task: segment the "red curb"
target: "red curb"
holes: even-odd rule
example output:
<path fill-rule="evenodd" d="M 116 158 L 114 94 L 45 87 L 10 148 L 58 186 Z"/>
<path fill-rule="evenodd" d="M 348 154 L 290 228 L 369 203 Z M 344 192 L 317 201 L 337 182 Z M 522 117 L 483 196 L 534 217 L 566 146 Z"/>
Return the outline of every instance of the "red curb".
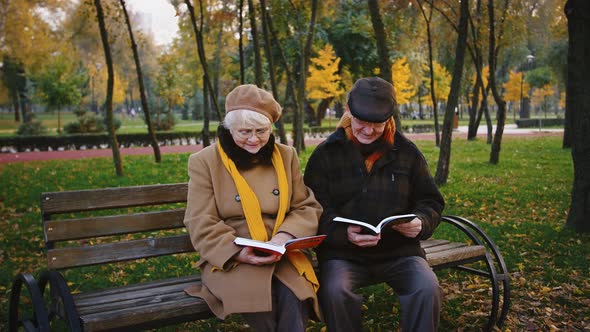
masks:
<path fill-rule="evenodd" d="M 0 164 L 5 163 L 10 163 L 36 161 L 62 159 L 77 159 L 107 157 L 112 157 L 112 150 L 108 149 L 93 149 L 89 150 L 75 150 L 53 151 L 41 151 L 8 153 L 0 153 Z M 193 153 L 202 149 L 202 145 L 173 145 L 168 146 L 161 146 L 160 150 L 162 154 L 182 153 Z M 505 136 L 527 136 L 531 137 L 540 136 L 556 136 L 563 135 L 563 132 L 529 131 L 524 132 L 516 132 L 504 133 Z M 121 148 L 120 152 L 122 156 L 135 155 L 149 155 L 154 153 L 152 147 L 134 147 L 132 148 Z M 424 133 L 420 134 L 405 134 L 410 140 L 434 140 L 434 133 Z M 306 139 L 306 146 L 314 146 L 322 142 L 325 138 Z M 454 132 L 452 136 L 456 137 L 467 138 L 466 133 L 458 132 Z M 486 134 L 479 133 L 477 137 L 486 137 Z"/>

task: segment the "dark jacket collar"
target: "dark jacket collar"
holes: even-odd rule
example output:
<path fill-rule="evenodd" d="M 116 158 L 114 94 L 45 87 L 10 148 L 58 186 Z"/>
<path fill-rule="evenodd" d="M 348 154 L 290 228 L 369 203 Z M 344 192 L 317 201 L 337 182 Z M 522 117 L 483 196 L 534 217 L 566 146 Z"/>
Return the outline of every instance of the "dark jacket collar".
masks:
<path fill-rule="evenodd" d="M 255 155 L 237 146 L 229 130 L 221 125 L 218 128 L 218 133 L 219 141 L 223 149 L 228 156 L 236 165 L 237 169 L 247 170 L 259 165 L 272 165 L 272 155 L 274 148 L 275 141 L 273 133 L 271 134 L 269 140 L 266 145 L 261 148 Z"/>

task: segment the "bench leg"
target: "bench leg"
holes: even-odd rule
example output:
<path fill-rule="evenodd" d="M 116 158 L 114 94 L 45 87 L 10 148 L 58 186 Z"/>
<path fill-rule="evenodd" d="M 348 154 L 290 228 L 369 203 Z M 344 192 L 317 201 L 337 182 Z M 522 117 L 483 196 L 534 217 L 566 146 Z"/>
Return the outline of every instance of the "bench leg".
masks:
<path fill-rule="evenodd" d="M 27 273 L 22 273 L 14 277 L 9 305 L 9 317 L 8 326 L 10 332 L 16 332 L 21 326 L 27 331 L 33 331 L 46 332 L 50 331 L 47 311 L 44 305 L 43 297 L 39 287 L 33 276 Z M 27 318 L 23 318 L 19 317 L 19 309 L 21 293 L 23 285 L 26 286 L 33 305 L 33 317 Z"/>
<path fill-rule="evenodd" d="M 494 242 L 488 237 L 486 233 L 473 222 L 465 218 L 456 216 L 443 216 L 442 220 L 458 228 L 470 238 L 476 244 L 486 246 L 486 263 L 488 271 L 482 271 L 462 266 L 459 269 L 472 273 L 484 276 L 489 278 L 492 284 L 492 308 L 488 322 L 487 330 L 490 331 L 496 326 L 501 327 L 507 316 L 510 304 L 510 293 L 509 274 L 502 256 Z M 502 301 L 502 306 L 498 316 L 500 307 L 500 296 Z M 502 287 L 502 292 L 500 292 L 500 284 Z"/>
<path fill-rule="evenodd" d="M 39 277 L 39 287 L 42 295 L 45 291 L 47 285 L 49 285 L 51 302 L 49 308 L 49 321 L 53 320 L 56 317 L 66 322 L 70 332 L 82 331 L 81 321 L 78 315 L 70 289 L 62 275 L 56 271 L 48 270 L 41 273 Z"/>

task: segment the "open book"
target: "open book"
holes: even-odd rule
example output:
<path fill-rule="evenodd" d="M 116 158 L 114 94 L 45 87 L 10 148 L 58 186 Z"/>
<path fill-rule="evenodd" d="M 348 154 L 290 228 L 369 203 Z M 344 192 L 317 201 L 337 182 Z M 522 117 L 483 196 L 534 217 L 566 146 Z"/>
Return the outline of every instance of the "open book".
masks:
<path fill-rule="evenodd" d="M 282 245 L 275 244 L 270 242 L 264 242 L 246 238 L 238 237 L 233 241 L 236 245 L 253 247 L 257 251 L 262 252 L 262 255 L 275 254 L 281 255 L 290 250 L 312 248 L 317 246 L 325 239 L 326 235 L 315 235 L 317 236 L 312 236 L 300 238 L 296 238 L 288 241 Z"/>
<path fill-rule="evenodd" d="M 357 220 L 340 217 L 333 218 L 334 221 L 358 225 L 362 226 L 370 230 L 376 234 L 379 234 L 385 226 L 389 225 L 391 226 L 408 222 L 417 217 L 415 214 L 405 214 L 401 215 L 396 215 L 387 217 L 381 220 L 378 225 L 375 226 L 368 223 Z"/>

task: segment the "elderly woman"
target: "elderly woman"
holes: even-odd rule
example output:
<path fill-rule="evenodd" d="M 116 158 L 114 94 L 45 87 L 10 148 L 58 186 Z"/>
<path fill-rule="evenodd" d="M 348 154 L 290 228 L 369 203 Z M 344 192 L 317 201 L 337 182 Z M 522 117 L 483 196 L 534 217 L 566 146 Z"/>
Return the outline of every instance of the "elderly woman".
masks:
<path fill-rule="evenodd" d="M 304 331 L 308 318 L 318 319 L 319 309 L 316 294 L 318 283 L 312 267 L 307 257 L 299 251 L 289 252 L 282 256 L 273 255 L 265 256 L 259 255 L 250 247 L 243 247 L 233 244 L 236 236 L 281 244 L 293 238 L 315 235 L 322 209 L 311 191 L 304 185 L 296 153 L 293 148 L 275 142 L 271 126 L 281 116 L 281 108 L 270 93 L 253 85 L 240 85 L 226 96 L 226 115 L 218 131 L 218 142 L 190 156 L 187 170 L 190 177 L 186 212 L 184 221 L 194 246 L 201 258 L 198 264 L 202 273 L 202 284 L 185 289 L 188 294 L 203 298 L 216 316 L 222 319 L 233 313 L 241 313 L 255 331 Z"/>

